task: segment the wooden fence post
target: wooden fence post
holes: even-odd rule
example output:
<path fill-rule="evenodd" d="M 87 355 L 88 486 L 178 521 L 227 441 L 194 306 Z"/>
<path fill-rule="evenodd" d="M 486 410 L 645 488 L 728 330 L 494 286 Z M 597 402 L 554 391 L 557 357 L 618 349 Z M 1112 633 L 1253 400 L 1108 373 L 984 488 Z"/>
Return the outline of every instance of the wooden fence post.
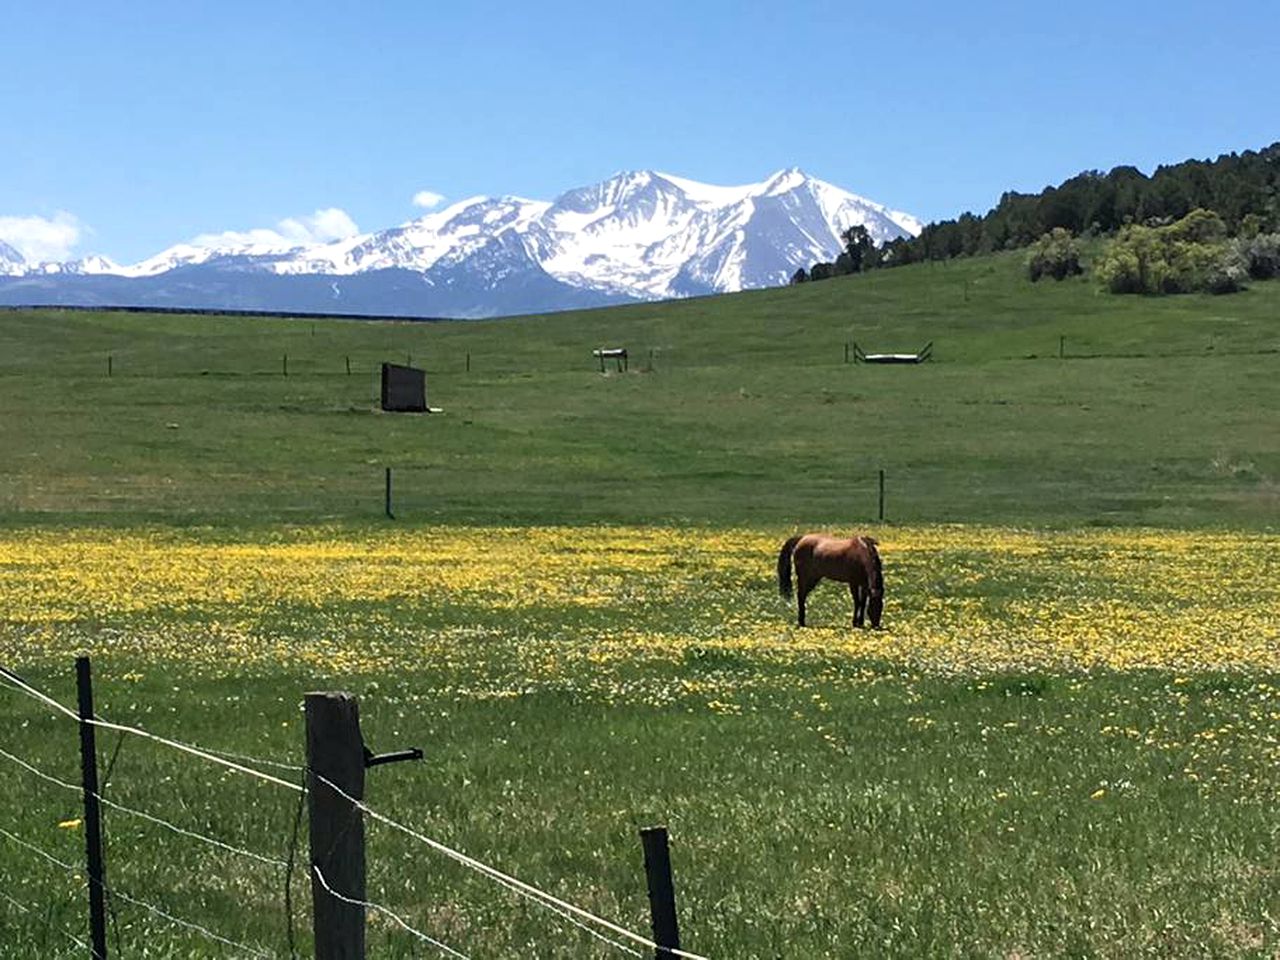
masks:
<path fill-rule="evenodd" d="M 1065 354 L 1065 336 L 1060 336 L 1060 341 L 1059 358 L 1064 360 Z"/>
<path fill-rule="evenodd" d="M 107 371 L 110 378 L 113 374 L 113 357 L 109 353 L 108 358 Z"/>
<path fill-rule="evenodd" d="M 471 355 L 468 351 L 466 354 L 466 365 L 465 363 L 466 372 L 470 373 L 471 367 Z"/>
<path fill-rule="evenodd" d="M 346 374 L 349 376 L 351 372 L 350 358 L 348 354 L 345 359 L 346 361 Z"/>
<path fill-rule="evenodd" d="M 282 368 L 283 376 L 288 377 L 287 357 L 287 353 L 282 355 Z"/>
<path fill-rule="evenodd" d="M 305 694 L 306 745 L 311 876 L 316 960 L 365 960 L 366 889 L 364 823 L 361 809 L 332 788 L 329 782 L 355 800 L 363 800 L 365 772 L 357 699 L 348 693 L 314 692 Z"/>
<path fill-rule="evenodd" d="M 83 656 L 76 659 L 85 834 L 90 907 L 91 957 L 95 960 L 107 960 L 105 907 L 105 867 L 102 850 L 98 776 L 97 772 L 95 728 L 93 724 L 93 704 L 90 659 Z"/>
<path fill-rule="evenodd" d="M 654 942 L 658 945 L 654 954 L 655 960 L 669 960 L 674 955 L 668 948 L 679 950 L 680 945 L 674 889 L 669 850 L 667 829 L 663 826 L 640 829 L 651 914 L 651 922 Z"/>
<path fill-rule="evenodd" d="M 390 519 L 395 519 L 392 509 L 392 469 L 389 467 L 385 467 L 385 493 L 384 504 L 386 516 Z"/>

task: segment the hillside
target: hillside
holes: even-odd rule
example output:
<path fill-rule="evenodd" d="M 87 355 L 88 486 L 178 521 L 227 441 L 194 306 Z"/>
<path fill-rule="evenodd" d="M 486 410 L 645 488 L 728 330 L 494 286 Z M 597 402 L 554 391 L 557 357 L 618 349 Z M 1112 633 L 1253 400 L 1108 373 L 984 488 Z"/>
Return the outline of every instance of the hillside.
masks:
<path fill-rule="evenodd" d="M 876 471 L 887 471 L 887 520 L 1035 524 L 1131 524 L 1266 527 L 1277 517 L 1280 440 L 1273 417 L 1280 404 L 1280 283 L 1260 283 L 1234 297 L 1118 298 L 1097 294 L 1088 280 L 1029 285 L 1020 255 L 1005 255 L 904 268 L 768 291 L 519 319 L 425 324 L 150 316 L 70 311 L 0 312 L 0 519 L 7 523 L 76 519 L 244 523 L 332 518 L 366 521 L 381 516 L 384 465 L 395 467 L 397 514 L 409 521 L 594 523 L 609 521 L 841 525 L 876 517 Z M 407 354 L 429 371 L 429 400 L 443 415 L 395 416 L 372 412 L 373 372 L 379 360 L 404 361 Z M 915 368 L 844 365 L 848 340 L 868 349 L 913 350 L 932 340 L 935 361 Z M 631 372 L 601 376 L 589 351 L 599 345 L 628 347 Z"/>

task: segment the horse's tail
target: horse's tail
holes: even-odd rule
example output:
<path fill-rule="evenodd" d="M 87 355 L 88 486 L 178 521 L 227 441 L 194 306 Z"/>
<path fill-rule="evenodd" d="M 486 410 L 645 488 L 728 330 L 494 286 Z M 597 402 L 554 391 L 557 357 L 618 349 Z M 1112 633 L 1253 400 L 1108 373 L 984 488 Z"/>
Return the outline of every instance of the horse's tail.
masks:
<path fill-rule="evenodd" d="M 777 568 L 779 593 L 783 597 L 788 598 L 792 597 L 792 556 L 795 546 L 802 537 L 796 536 L 787 540 L 782 546 L 778 557 Z"/>
<path fill-rule="evenodd" d="M 877 541 L 872 538 L 865 538 L 872 559 L 874 575 L 870 588 L 871 595 L 878 598 L 882 598 L 884 594 L 884 583 L 882 563 L 877 547 Z"/>

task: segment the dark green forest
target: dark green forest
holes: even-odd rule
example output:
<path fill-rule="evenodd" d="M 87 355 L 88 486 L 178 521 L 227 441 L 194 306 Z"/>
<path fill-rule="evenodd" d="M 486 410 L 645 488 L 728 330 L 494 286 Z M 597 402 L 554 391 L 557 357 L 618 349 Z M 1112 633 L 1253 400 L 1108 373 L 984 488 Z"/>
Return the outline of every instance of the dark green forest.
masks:
<path fill-rule="evenodd" d="M 873 269 L 1023 248 L 1059 228 L 1074 236 L 1111 236 L 1127 225 L 1166 226 L 1200 208 L 1218 214 L 1230 237 L 1280 231 L 1280 145 L 1279 141 L 1259 151 L 1225 154 L 1213 160 L 1194 160 L 1158 167 L 1149 177 L 1133 166 L 1119 166 L 1106 173 L 1088 170 L 1035 194 L 1005 192 L 995 207 L 982 217 L 968 211 L 957 218 L 928 224 L 917 238 L 900 238 L 875 247 L 863 227 L 853 227 L 845 233 L 846 251 L 833 263 L 816 263 L 809 271 L 797 270 L 793 283 Z"/>

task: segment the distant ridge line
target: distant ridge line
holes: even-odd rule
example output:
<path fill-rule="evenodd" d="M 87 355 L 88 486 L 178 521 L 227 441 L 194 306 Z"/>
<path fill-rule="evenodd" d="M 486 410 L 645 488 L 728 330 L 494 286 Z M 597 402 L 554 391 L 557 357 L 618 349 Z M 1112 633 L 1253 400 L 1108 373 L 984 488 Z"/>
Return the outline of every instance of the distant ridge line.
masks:
<path fill-rule="evenodd" d="M 189 315 L 255 317 L 312 320 L 320 319 L 352 321 L 436 322 L 457 321 L 462 322 L 459 318 L 404 315 L 389 315 L 260 310 L 221 308 L 199 308 L 104 305 L 47 304 L 0 305 L 0 311 L 10 312 L 25 311 L 68 311 L 105 312 L 174 315 Z"/>

